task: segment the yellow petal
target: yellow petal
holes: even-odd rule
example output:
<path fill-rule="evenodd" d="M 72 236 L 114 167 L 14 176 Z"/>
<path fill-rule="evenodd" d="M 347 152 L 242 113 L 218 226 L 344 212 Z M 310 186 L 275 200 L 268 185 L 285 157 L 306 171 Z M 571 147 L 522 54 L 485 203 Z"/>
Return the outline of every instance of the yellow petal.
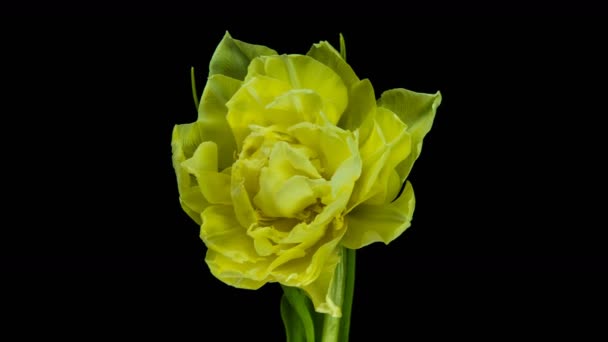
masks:
<path fill-rule="evenodd" d="M 228 111 L 226 118 L 233 132 L 238 147 L 240 152 L 242 147 L 242 143 L 250 132 L 250 125 L 267 126 L 283 122 L 287 123 L 293 118 L 289 116 L 278 117 L 267 114 L 266 106 L 278 97 L 290 89 L 290 85 L 281 80 L 274 79 L 267 77 L 257 77 L 246 82 L 243 85 L 226 104 Z"/>
<path fill-rule="evenodd" d="M 257 222 L 258 218 L 254 208 L 253 207 L 250 196 L 245 186 L 245 176 L 246 170 L 243 164 L 239 160 L 232 167 L 231 189 L 230 193 L 235 214 L 238 221 L 243 227 L 248 228 L 253 224 Z"/>
<path fill-rule="evenodd" d="M 262 263 L 253 264 L 245 263 L 237 263 L 231 258 L 223 255 L 213 250 L 209 249 L 206 254 L 205 260 L 212 274 L 221 281 L 227 284 L 238 288 L 249 289 L 258 289 L 269 281 L 267 267 Z"/>
<path fill-rule="evenodd" d="M 201 216 L 203 223 L 200 230 L 200 237 L 208 248 L 225 256 L 237 263 L 254 262 L 260 261 L 261 257 L 255 251 L 252 239 L 247 234 L 246 229 L 241 226 L 237 220 L 232 206 L 220 205 L 213 205 L 206 208 Z"/>
<path fill-rule="evenodd" d="M 348 63 L 341 57 L 339 52 L 326 41 L 321 41 L 320 43 L 314 44 L 308 52 L 307 55 L 329 67 L 340 76 L 347 87 L 350 88 L 355 83 L 359 81 L 356 75 Z"/>
<path fill-rule="evenodd" d="M 340 76 L 329 67 L 309 56 L 297 55 L 282 55 L 278 56 L 264 56 L 254 59 L 251 63 L 246 80 L 257 77 L 261 75 L 270 77 L 288 83 L 292 89 L 309 89 L 319 94 L 325 103 L 326 110 L 325 114 L 328 120 L 333 124 L 337 123 L 345 109 L 348 103 L 348 93 L 345 85 Z"/>
<path fill-rule="evenodd" d="M 182 167 L 182 162 L 191 157 L 201 140 L 196 124 L 175 125 L 172 136 L 172 162 L 176 174 L 180 203 L 185 212 L 197 223 L 201 224 L 200 214 L 209 204 L 204 198 L 195 177 Z"/>
<path fill-rule="evenodd" d="M 329 190 L 329 186 L 326 181 L 322 179 L 315 167 L 308 158 L 308 154 L 301 149 L 297 149 L 285 142 L 280 141 L 275 143 L 270 154 L 268 166 L 262 168 L 259 178 L 260 190 L 253 200 L 255 205 L 264 212 L 265 216 L 294 218 L 307 207 L 313 204 Z"/>
<path fill-rule="evenodd" d="M 383 93 L 378 101 L 378 105 L 387 108 L 396 114 L 407 126 L 408 133 L 411 135 L 412 143 L 412 150 L 408 158 L 399 163 L 397 170 L 402 180 L 406 179 L 421 151 L 424 137 L 430 130 L 435 117 L 436 111 L 442 100 L 441 93 L 429 94 L 419 93 L 404 89 L 393 89 Z"/>
<path fill-rule="evenodd" d="M 394 183 L 393 172 L 397 165 L 409 156 L 411 148 L 411 140 L 405 124 L 391 111 L 385 108 L 380 107 L 376 110 L 373 120 L 373 127 L 367 138 L 362 144 L 360 148 L 361 157 L 363 161 L 362 174 L 356 185 L 349 203 L 349 210 L 362 203 L 375 205 L 391 202 L 394 198 L 390 197 L 397 193 L 400 188 L 400 182 Z"/>
<path fill-rule="evenodd" d="M 314 281 L 301 287 L 308 295 L 312 301 L 316 311 L 320 313 L 327 314 L 336 317 L 342 316 L 341 309 L 337 304 L 333 302 L 330 295 L 330 291 L 334 277 L 335 270 L 340 258 L 338 253 L 338 249 L 334 247 L 330 252 L 323 266 L 319 270 L 319 275 Z"/>
<path fill-rule="evenodd" d="M 415 198 L 412 186 L 407 180 L 404 190 L 398 199 L 391 203 L 382 205 L 371 205 L 363 204 L 358 206 L 346 216 L 347 231 L 342 241 L 342 245 L 348 248 L 357 249 L 368 245 L 375 242 L 383 242 L 387 244 L 394 240 L 410 226 L 415 206 Z"/>
<path fill-rule="evenodd" d="M 195 176 L 201 191 L 209 203 L 216 204 L 223 204 L 230 205 L 231 203 L 230 190 L 231 174 L 221 173 L 218 172 L 218 156 L 217 145 L 213 142 L 208 141 L 200 144 L 191 158 L 188 159 L 181 164 L 186 171 Z"/>

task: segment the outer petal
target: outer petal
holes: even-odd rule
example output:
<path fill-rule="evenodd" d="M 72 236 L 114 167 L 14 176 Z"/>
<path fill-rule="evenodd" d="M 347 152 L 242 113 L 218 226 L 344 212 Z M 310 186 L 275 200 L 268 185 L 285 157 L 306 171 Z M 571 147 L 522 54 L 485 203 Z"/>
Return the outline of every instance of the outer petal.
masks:
<path fill-rule="evenodd" d="M 329 67 L 341 77 L 346 87 L 349 88 L 360 80 L 358 78 L 348 63 L 342 59 L 338 51 L 326 41 L 321 41 L 320 43 L 314 44 L 308 52 L 307 55 L 324 64 Z"/>
<path fill-rule="evenodd" d="M 198 119 L 200 123 L 200 133 L 204 141 L 213 141 L 218 145 L 219 170 L 222 170 L 230 166 L 234 161 L 233 157 L 236 150 L 236 145 L 234 136 L 227 121 L 226 116 L 228 111 L 226 104 L 228 101 L 240 87 L 243 82 L 223 75 L 217 74 L 209 77 L 207 83 L 203 92 L 199 108 Z"/>
<path fill-rule="evenodd" d="M 200 230 L 200 237 L 208 248 L 223 255 L 240 264 L 245 263 L 253 263 L 263 260 L 256 252 L 254 248 L 252 239 L 247 236 L 246 229 L 241 226 L 236 218 L 232 207 L 224 205 L 213 205 L 206 208 L 201 216 L 203 223 Z"/>
<path fill-rule="evenodd" d="M 392 201 L 400 188 L 398 177 L 393 177 L 395 166 L 409 156 L 411 145 L 411 141 L 405 125 L 394 113 L 385 108 L 378 107 L 373 119 L 373 127 L 367 138 L 360 146 L 360 153 L 363 161 L 362 174 L 356 185 L 349 203 L 349 210 L 362 203 L 377 205 Z"/>
<path fill-rule="evenodd" d="M 376 107 L 376 100 L 374 90 L 369 79 L 364 79 L 353 84 L 349 90 L 349 104 L 339 122 L 338 126 L 344 129 L 352 131 L 359 130 L 360 143 L 364 142 L 372 131 L 373 125 L 373 118 L 375 117 Z"/>
<path fill-rule="evenodd" d="M 346 216 L 347 227 L 347 231 L 341 243 L 347 248 L 356 249 L 363 247 L 375 242 L 381 241 L 387 244 L 396 238 L 410 226 L 415 206 L 415 198 L 412 186 L 407 180 L 405 188 L 399 198 L 390 204 L 382 205 L 369 205 L 363 204 L 357 207 Z"/>
<path fill-rule="evenodd" d="M 337 265 L 340 259 L 336 249 L 334 247 L 330 258 L 328 258 L 324 266 L 320 271 L 318 278 L 314 281 L 301 287 L 308 295 L 312 301 L 316 311 L 320 313 L 328 314 L 335 317 L 339 317 L 342 315 L 340 307 L 333 302 L 330 295 L 330 291 L 334 277 L 334 273 Z"/>
<path fill-rule="evenodd" d="M 221 281 L 227 284 L 238 288 L 249 289 L 258 289 L 269 281 L 267 277 L 266 267 L 261 263 L 256 264 L 242 263 L 236 263 L 233 259 L 213 250 L 209 249 L 206 254 L 205 260 L 212 274 Z"/>
<path fill-rule="evenodd" d="M 180 203 L 185 212 L 197 223 L 201 224 L 200 214 L 209 204 L 204 198 L 197 181 L 186 169 L 182 167 L 182 163 L 193 155 L 196 148 L 202 141 L 200 133 L 200 128 L 198 123 L 192 123 L 190 124 L 176 125 L 173 130 L 172 139 L 172 160 L 177 179 Z"/>
<path fill-rule="evenodd" d="M 441 102 L 442 98 L 440 92 L 433 94 L 429 94 L 419 93 L 404 89 L 393 89 L 383 93 L 378 101 L 378 105 L 389 109 L 398 115 L 401 120 L 408 126 L 408 131 L 412 138 L 412 150 L 409 156 L 397 166 L 397 171 L 400 176 L 402 181 L 406 179 L 421 151 L 424 136 L 430 131 L 435 115 L 437 109 Z"/>
<path fill-rule="evenodd" d="M 265 46 L 246 43 L 232 38 L 227 31 L 222 40 L 217 47 L 211 59 L 209 67 L 209 76 L 220 74 L 240 80 L 244 79 L 247 73 L 247 69 L 251 60 L 259 56 L 270 55 L 277 55 L 276 51 Z"/>

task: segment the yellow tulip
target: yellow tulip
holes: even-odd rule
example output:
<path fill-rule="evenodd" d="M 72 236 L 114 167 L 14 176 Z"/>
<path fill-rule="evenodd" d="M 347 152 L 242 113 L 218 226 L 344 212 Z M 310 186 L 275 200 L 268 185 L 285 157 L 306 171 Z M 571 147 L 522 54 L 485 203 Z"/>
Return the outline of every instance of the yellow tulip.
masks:
<path fill-rule="evenodd" d="M 335 303 L 329 293 L 335 269 L 340 260 L 340 248 L 358 249 L 374 242 L 389 243 L 410 226 L 415 202 L 413 190 L 407 176 L 420 153 L 423 139 L 430 129 L 441 98 L 440 92 L 433 95 L 398 89 L 385 91 L 378 100 L 368 79 L 360 80 L 336 50 L 327 42 L 315 43 L 306 55 L 280 54 L 269 48 L 235 40 L 227 32 L 211 59 L 208 79 L 201 98 L 196 122 L 175 126 L 172 139 L 173 157 L 181 204 L 185 212 L 200 225 L 200 237 L 207 247 L 206 262 L 214 276 L 226 283 L 239 288 L 256 289 L 271 281 L 303 289 L 313 302 L 316 311 L 337 317 L 341 315 L 340 305 Z"/>

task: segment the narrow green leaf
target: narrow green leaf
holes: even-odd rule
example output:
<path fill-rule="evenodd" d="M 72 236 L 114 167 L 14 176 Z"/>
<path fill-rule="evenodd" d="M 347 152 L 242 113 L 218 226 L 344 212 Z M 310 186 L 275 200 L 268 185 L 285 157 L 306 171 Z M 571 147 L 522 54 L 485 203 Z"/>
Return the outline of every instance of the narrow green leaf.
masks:
<path fill-rule="evenodd" d="M 297 320 L 302 326 L 306 342 L 315 342 L 315 332 L 313 318 L 314 311 L 311 306 L 307 304 L 308 298 L 300 289 L 286 286 L 282 286 L 284 293 L 284 295 L 296 315 L 286 315 L 289 319 L 286 324 L 286 331 L 288 324 L 295 325 Z M 294 326 L 288 329 L 298 329 Z"/>
<path fill-rule="evenodd" d="M 346 61 L 346 50 L 344 37 L 341 32 L 340 35 L 340 54 L 342 58 L 342 59 Z"/>
<path fill-rule="evenodd" d="M 285 328 L 286 334 L 286 338 L 287 342 L 304 342 L 305 340 L 304 328 L 301 320 L 294 308 L 292 307 L 287 298 L 284 294 L 281 299 L 280 308 L 281 315 Z"/>
<path fill-rule="evenodd" d="M 198 93 L 196 87 L 196 85 L 194 68 L 192 65 L 191 70 L 191 85 L 193 98 L 195 106 L 195 108 L 198 112 L 199 104 Z"/>

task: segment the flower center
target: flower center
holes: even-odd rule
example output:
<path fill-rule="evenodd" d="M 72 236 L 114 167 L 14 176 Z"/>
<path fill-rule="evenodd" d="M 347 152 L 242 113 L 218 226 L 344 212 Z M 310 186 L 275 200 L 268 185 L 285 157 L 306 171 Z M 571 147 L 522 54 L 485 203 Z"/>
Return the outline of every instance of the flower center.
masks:
<path fill-rule="evenodd" d="M 277 218 L 292 218 L 310 222 L 318 212 L 322 210 L 321 198 L 331 190 L 330 184 L 323 174 L 323 168 L 316 152 L 312 149 L 302 144 L 295 138 L 276 126 L 266 127 L 252 126 L 252 132 L 245 140 L 239 160 L 248 166 L 245 178 L 246 186 L 251 199 L 261 217 L 268 219 Z"/>

